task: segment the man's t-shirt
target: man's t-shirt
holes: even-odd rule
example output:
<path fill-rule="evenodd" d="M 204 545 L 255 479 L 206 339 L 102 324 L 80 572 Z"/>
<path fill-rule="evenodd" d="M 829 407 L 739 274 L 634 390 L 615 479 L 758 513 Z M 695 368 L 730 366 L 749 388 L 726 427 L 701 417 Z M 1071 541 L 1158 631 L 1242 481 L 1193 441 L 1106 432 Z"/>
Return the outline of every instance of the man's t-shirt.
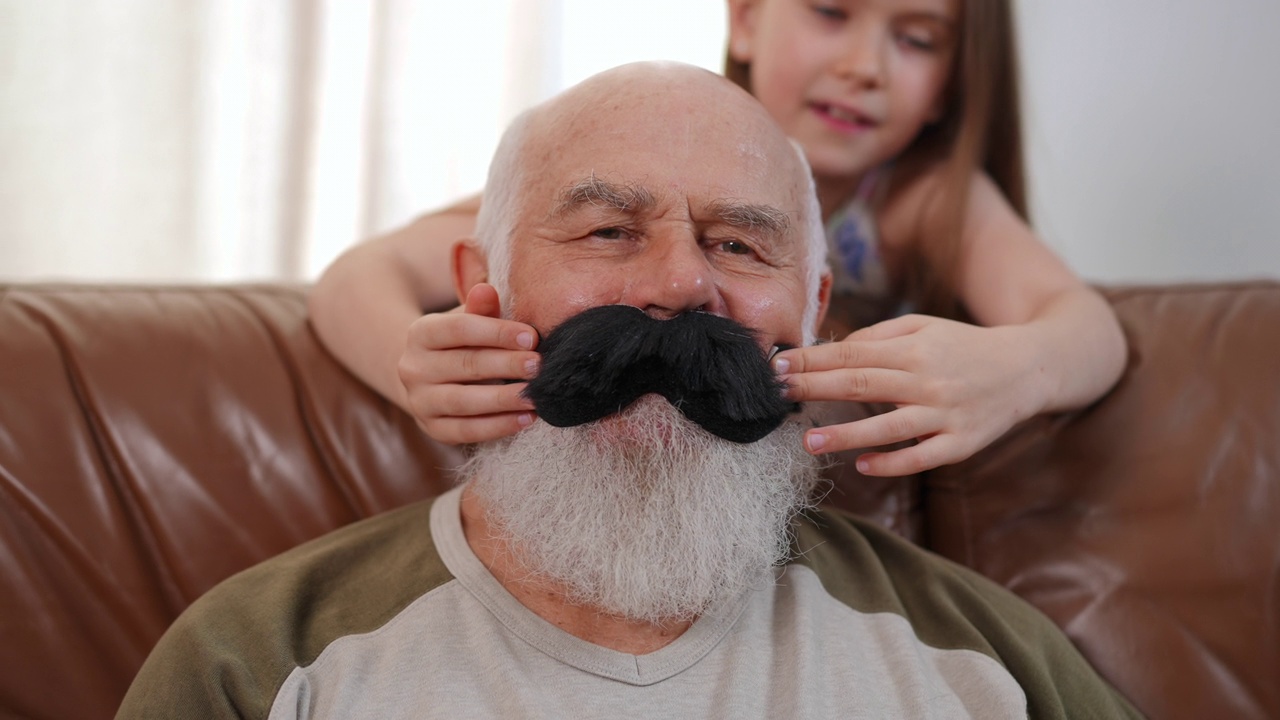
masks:
<path fill-rule="evenodd" d="M 505 590 L 472 553 L 461 531 L 458 488 L 430 504 L 423 503 L 352 525 L 233 577 L 196 602 L 165 635 L 132 686 L 118 717 L 391 718 L 918 718 L 1124 717 L 1137 715 L 1087 664 L 1054 625 L 1033 609 L 981 577 L 848 516 L 826 511 L 808 512 L 796 521 L 796 559 L 775 571 L 775 582 L 711 608 L 682 636 L 657 652 L 636 656 L 600 647 L 570 635 L 529 611 Z"/>

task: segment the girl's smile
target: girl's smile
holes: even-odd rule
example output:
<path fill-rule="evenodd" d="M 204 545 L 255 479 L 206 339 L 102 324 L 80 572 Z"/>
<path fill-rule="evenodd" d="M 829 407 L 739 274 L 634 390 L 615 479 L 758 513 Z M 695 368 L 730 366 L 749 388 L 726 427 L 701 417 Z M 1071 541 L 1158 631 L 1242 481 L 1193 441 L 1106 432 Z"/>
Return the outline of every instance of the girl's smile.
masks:
<path fill-rule="evenodd" d="M 810 102 L 809 107 L 813 113 L 830 126 L 835 131 L 845 133 L 858 133 L 876 128 L 880 124 L 877 120 L 856 108 L 834 103 L 818 102 Z"/>
<path fill-rule="evenodd" d="M 802 143 L 820 187 L 837 179 L 842 186 L 902 152 L 928 123 L 939 119 L 954 54 L 953 31 L 959 0 L 730 0 L 730 53 L 736 61 L 750 64 L 751 90 L 790 137 Z"/>

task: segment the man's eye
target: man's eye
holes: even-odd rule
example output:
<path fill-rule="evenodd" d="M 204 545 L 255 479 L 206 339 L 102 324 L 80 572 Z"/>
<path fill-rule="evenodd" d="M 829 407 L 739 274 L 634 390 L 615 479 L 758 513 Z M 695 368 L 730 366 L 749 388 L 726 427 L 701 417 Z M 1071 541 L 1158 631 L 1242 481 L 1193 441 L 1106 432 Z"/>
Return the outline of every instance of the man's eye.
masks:
<path fill-rule="evenodd" d="M 725 241 L 720 244 L 721 249 L 730 254 L 739 255 L 749 255 L 753 253 L 752 248 L 744 243 L 730 240 L 731 241 Z"/>
<path fill-rule="evenodd" d="M 606 240 L 612 240 L 623 239 L 627 234 L 624 229 L 617 227 L 605 227 L 593 231 L 591 235 L 599 237 Z"/>

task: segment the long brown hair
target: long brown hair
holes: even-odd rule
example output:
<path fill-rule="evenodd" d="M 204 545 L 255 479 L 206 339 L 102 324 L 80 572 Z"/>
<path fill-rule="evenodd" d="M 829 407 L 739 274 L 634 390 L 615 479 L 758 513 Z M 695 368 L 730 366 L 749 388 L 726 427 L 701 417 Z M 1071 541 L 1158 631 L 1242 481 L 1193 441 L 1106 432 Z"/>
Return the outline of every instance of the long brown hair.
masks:
<path fill-rule="evenodd" d="M 986 171 L 1018 214 L 1028 219 L 1026 181 L 1023 156 L 1018 63 L 1012 0 L 960 0 L 962 5 L 955 59 L 946 90 L 945 110 L 940 120 L 926 127 L 895 161 L 891 194 L 939 165 L 943 182 L 929 198 L 895 282 L 902 296 L 914 302 L 921 311 L 946 317 L 961 317 L 964 313 L 956 293 L 961 238 L 972 179 L 977 170 Z M 726 54 L 724 74 L 746 90 L 751 91 L 750 67 Z"/>

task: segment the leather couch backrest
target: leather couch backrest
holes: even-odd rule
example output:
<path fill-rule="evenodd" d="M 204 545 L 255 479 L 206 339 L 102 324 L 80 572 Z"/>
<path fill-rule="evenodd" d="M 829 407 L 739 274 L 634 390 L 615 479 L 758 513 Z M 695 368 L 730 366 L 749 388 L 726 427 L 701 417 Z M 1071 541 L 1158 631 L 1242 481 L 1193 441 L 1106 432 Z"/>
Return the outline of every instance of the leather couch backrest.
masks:
<path fill-rule="evenodd" d="M 428 442 L 408 417 L 347 374 L 319 347 L 307 324 L 303 289 L 265 286 L 240 288 L 0 287 L 0 669 L 0 717 L 110 718 L 141 663 L 166 627 L 196 596 L 240 569 L 357 519 L 437 493 L 450 485 L 447 471 L 459 462 L 457 451 Z"/>
<path fill-rule="evenodd" d="M 1280 718 L 1280 282 L 1258 282 L 1114 289 L 1107 292 L 1130 341 L 1130 363 L 1119 385 L 1099 403 L 1078 413 L 1034 419 L 965 463 L 929 473 L 923 486 L 927 543 L 932 549 L 974 568 L 1026 598 L 1064 628 L 1090 661 L 1152 718 Z"/>
<path fill-rule="evenodd" d="M 110 718 L 139 665 L 165 628 L 194 598 L 231 573 L 356 519 L 436 494 L 449 486 L 461 453 L 426 439 L 407 416 L 342 370 L 317 343 L 306 321 L 305 288 L 280 286 L 172 287 L 0 285 L 0 718 Z M 1031 420 L 967 462 L 917 477 L 891 480 L 862 478 L 846 464 L 838 469 L 830 503 L 864 514 L 1012 588 L 1060 624 L 1098 669 L 1153 718 L 1280 718 L 1280 282 L 1119 289 L 1107 291 L 1132 343 L 1131 362 L 1118 388 L 1085 411 Z"/>

